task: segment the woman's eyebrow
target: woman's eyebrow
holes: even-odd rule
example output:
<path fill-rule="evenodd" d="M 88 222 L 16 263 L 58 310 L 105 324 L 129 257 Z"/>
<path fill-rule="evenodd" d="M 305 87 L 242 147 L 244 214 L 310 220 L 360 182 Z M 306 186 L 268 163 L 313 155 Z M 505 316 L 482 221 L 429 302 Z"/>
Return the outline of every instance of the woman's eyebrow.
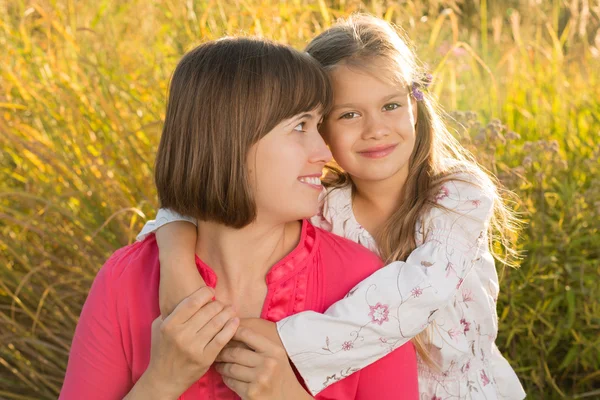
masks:
<path fill-rule="evenodd" d="M 301 119 L 309 119 L 311 120 L 315 118 L 315 116 L 313 114 L 309 113 L 305 113 L 297 117 L 296 120 Z"/>
<path fill-rule="evenodd" d="M 298 121 L 302 119 L 312 120 L 315 119 L 315 115 L 314 115 L 310 113 L 303 113 L 305 114 L 298 115 L 298 116 L 291 119 L 290 122 L 285 124 L 285 126 L 290 126 Z"/>

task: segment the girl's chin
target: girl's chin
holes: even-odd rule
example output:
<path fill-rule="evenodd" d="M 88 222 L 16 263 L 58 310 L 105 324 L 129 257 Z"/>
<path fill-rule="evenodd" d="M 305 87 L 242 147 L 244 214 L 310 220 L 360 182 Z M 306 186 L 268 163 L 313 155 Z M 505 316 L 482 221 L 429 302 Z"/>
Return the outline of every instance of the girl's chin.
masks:
<path fill-rule="evenodd" d="M 360 167 L 354 168 L 357 172 L 355 175 L 352 171 L 353 169 L 344 169 L 350 176 L 356 179 L 367 182 L 374 182 L 385 181 L 389 179 L 393 179 L 399 175 L 403 168 L 396 165 L 390 166 L 381 165 L 383 166 L 375 167 L 370 166 L 361 169 Z"/>

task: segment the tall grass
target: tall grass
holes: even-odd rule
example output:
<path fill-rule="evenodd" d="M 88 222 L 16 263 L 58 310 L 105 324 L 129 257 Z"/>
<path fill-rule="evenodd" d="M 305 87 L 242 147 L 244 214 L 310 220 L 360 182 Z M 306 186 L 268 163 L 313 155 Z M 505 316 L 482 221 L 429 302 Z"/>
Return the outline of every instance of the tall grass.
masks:
<path fill-rule="evenodd" d="M 337 18 L 359 10 L 373 13 L 402 26 L 436 77 L 432 90 L 461 125 L 456 133 L 505 184 L 522 198 L 516 205 L 528 222 L 521 244 L 526 256 L 519 270 L 501 270 L 500 323 L 499 345 L 516 369 L 532 399 L 600 397 L 600 145 L 600 2 L 596 0 L 508 1 L 504 2 L 443 0 L 397 2 L 315 1 L 148 1 L 0 0 L 0 143 L 0 399 L 53 399 L 60 390 L 73 329 L 93 277 L 108 255 L 118 247 L 131 243 L 146 218 L 153 216 L 157 204 L 151 171 L 163 116 L 168 79 L 180 55 L 200 42 L 227 34 L 260 34 L 300 48 Z"/>

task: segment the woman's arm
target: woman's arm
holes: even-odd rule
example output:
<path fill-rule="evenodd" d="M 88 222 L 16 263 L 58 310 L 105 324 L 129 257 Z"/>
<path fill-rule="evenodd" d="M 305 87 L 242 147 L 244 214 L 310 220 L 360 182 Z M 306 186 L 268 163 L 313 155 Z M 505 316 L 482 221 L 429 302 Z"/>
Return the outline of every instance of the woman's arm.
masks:
<path fill-rule="evenodd" d="M 443 208 L 434 208 L 426 226 L 425 241 L 411 253 L 405 262 L 395 262 L 382 268 L 360 283 L 343 299 L 332 305 L 324 314 L 308 311 L 291 316 L 277 323 L 278 331 L 286 350 L 314 396 L 333 382 L 327 378 L 349 368 L 361 369 L 380 359 L 391 350 L 399 347 L 424 330 L 439 310 L 450 304 L 460 288 L 463 278 L 471 270 L 485 245 L 486 231 L 492 214 L 495 192 L 490 189 L 484 189 L 466 182 L 452 181 L 445 186 L 436 200 Z"/>
<path fill-rule="evenodd" d="M 131 372 L 123 350 L 121 334 L 119 329 L 114 304 L 109 300 L 114 298 L 113 288 L 110 281 L 110 266 L 119 258 L 116 252 L 99 272 L 94 281 L 83 308 L 73 339 L 69 354 L 69 360 L 63 385 L 60 395 L 60 400 L 85 399 L 93 400 L 110 399 L 122 399 L 132 387 Z"/>
<path fill-rule="evenodd" d="M 159 304 L 162 316 L 165 317 L 171 313 L 180 301 L 198 289 L 206 285 L 198 271 L 195 262 L 195 248 L 197 236 L 196 225 L 196 219 L 184 216 L 168 209 L 160 208 L 155 219 L 147 222 L 138 236 L 137 240 L 143 240 L 149 235 L 155 232 L 157 244 L 159 248 L 160 271 Z"/>
<path fill-rule="evenodd" d="M 212 300 L 215 292 L 206 286 L 184 299 L 166 319 L 158 317 L 152 325 L 150 360 L 148 367 L 137 382 L 133 383 L 131 369 L 124 352 L 121 322 L 117 317 L 118 277 L 112 276 L 113 269 L 126 248 L 114 254 L 97 275 L 83 308 L 70 350 L 67 370 L 59 400 L 97 400 L 146 399 L 175 400 L 208 370 L 218 354 L 234 335 L 240 322 L 232 308 Z"/>

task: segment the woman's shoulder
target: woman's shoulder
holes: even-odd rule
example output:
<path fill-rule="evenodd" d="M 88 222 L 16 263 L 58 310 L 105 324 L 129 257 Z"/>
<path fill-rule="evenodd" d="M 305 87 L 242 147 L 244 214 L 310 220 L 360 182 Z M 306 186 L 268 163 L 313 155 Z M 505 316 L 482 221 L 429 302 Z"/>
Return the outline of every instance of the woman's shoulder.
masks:
<path fill-rule="evenodd" d="M 315 226 L 320 241 L 319 252 L 333 263 L 337 265 L 347 261 L 362 262 L 371 265 L 375 265 L 375 267 L 371 266 L 368 268 L 377 268 L 382 265 L 381 259 L 374 253 L 365 247 L 350 240 Z"/>
<path fill-rule="evenodd" d="M 114 288 L 130 285 L 132 283 L 138 283 L 143 280 L 159 278 L 160 269 L 158 248 L 154 234 L 151 234 L 142 241 L 132 243 L 115 251 L 108 259 L 99 271 L 96 280 L 101 279 L 108 285 Z"/>
<path fill-rule="evenodd" d="M 319 245 L 317 254 L 321 266 L 323 277 L 326 283 L 328 293 L 334 298 L 339 299 L 357 284 L 376 271 L 383 266 L 383 263 L 377 255 L 366 248 L 350 240 L 319 228 L 315 227 L 318 235 Z M 334 286 L 338 289 L 334 291 Z"/>

